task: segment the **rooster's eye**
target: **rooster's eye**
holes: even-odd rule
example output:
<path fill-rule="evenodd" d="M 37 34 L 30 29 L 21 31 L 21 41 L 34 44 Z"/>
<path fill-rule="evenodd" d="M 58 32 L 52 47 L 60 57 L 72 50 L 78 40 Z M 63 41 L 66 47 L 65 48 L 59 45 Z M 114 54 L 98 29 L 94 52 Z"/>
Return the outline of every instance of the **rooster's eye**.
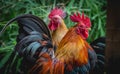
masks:
<path fill-rule="evenodd" d="M 80 25 L 79 28 L 84 28 L 84 26 L 82 25 Z"/>
<path fill-rule="evenodd" d="M 59 19 L 57 18 L 53 18 L 54 21 L 57 21 Z"/>
<path fill-rule="evenodd" d="M 83 25 L 78 26 L 81 27 L 83 27 Z"/>
<path fill-rule="evenodd" d="M 54 20 L 57 20 L 57 18 L 54 18 Z"/>

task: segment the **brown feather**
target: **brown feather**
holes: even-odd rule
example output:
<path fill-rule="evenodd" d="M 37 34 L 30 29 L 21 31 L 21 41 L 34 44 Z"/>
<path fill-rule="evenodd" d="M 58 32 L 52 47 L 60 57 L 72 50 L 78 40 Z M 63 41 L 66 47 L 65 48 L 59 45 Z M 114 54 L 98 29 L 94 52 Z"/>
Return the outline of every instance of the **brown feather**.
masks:
<path fill-rule="evenodd" d="M 78 66 L 78 64 L 81 65 L 88 63 L 88 47 L 84 39 L 82 39 L 82 37 L 76 33 L 75 28 L 76 27 L 72 28 L 71 28 L 64 37 L 61 41 L 59 47 L 58 45 L 58 49 L 57 49 L 55 54 L 58 59 L 59 59 L 63 58 L 66 63 L 72 62 L 72 64 L 77 63 Z"/>

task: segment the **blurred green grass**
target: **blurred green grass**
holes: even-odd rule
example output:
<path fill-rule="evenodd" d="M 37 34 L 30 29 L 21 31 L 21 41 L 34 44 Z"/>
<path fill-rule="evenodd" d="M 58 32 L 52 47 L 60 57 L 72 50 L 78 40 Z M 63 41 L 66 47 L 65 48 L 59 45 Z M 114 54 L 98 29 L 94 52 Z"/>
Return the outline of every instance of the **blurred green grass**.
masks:
<path fill-rule="evenodd" d="M 1 0 L 0 3 L 0 31 L 7 22 L 11 19 L 19 15 L 31 13 L 29 14 L 32 14 L 42 18 L 46 23 L 47 25 L 48 21 L 48 17 L 47 17 L 51 9 L 55 7 L 56 5 L 59 6 L 66 9 L 64 9 L 67 14 L 66 19 L 65 17 L 65 22 L 68 28 L 69 28 L 74 25 L 74 23 L 70 21 L 69 16 L 72 13 L 78 11 L 81 13 L 83 12 L 90 17 L 92 24 L 92 26 L 89 37 L 87 40 L 89 43 L 98 38 L 106 35 L 106 4 L 107 6 L 106 0 L 58 0 L 60 1 L 56 0 Z M 11 51 L 13 50 L 16 43 L 16 37 L 18 33 L 18 26 L 14 23 L 8 27 L 7 28 L 3 35 L 0 38 L 0 52 L 1 54 L 5 52 L 5 53 L 9 55 L 5 57 L 4 58 L 0 63 L 4 64 L 7 59 L 8 58 Z M 1 55 L 0 58 L 1 60 Z"/>

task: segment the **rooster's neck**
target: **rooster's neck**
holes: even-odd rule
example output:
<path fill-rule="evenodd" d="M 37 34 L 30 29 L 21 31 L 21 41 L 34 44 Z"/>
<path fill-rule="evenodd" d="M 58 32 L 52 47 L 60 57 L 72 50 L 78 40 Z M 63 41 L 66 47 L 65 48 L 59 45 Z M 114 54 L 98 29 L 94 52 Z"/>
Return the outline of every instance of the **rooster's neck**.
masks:
<path fill-rule="evenodd" d="M 57 46 L 67 32 L 68 30 L 68 29 L 65 24 L 63 20 L 62 20 L 60 25 L 59 26 L 56 30 L 52 32 L 52 37 L 54 45 L 55 43 Z"/>
<path fill-rule="evenodd" d="M 64 62 L 69 64 L 69 62 L 72 62 L 74 64 L 75 62 L 75 64 L 80 66 L 81 65 L 88 63 L 88 56 L 87 49 L 88 51 L 87 42 L 86 44 L 84 38 L 83 40 L 81 36 L 77 34 L 75 30 L 76 30 L 76 27 L 73 27 L 69 29 L 69 30 L 64 37 L 60 42 L 55 54 L 55 56 L 59 59 L 64 59 Z"/>

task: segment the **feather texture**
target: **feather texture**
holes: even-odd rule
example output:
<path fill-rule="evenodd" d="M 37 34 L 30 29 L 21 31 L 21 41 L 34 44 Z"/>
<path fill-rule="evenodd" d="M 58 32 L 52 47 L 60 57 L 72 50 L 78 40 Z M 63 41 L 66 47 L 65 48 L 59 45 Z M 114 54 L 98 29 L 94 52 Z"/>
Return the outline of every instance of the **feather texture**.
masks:
<path fill-rule="evenodd" d="M 19 28 L 19 32 L 16 39 L 17 43 L 15 47 L 15 49 L 10 58 L 9 62 L 6 63 L 6 67 L 3 67 L 2 70 L 8 67 L 9 68 L 11 69 L 6 72 L 7 73 L 20 73 L 22 72 L 26 74 L 31 67 L 35 64 L 35 62 L 39 56 L 45 54 L 43 53 L 47 53 L 49 56 L 49 58 L 53 58 L 54 56 L 54 50 L 51 37 L 50 32 L 48 28 L 42 19 L 36 16 L 30 14 L 26 14 L 24 15 L 18 16 L 12 19 L 5 25 L 0 34 L 5 31 L 6 27 L 10 25 L 10 23 L 15 22 L 13 21 L 17 21 Z M 15 63 L 19 60 L 15 59 L 12 58 L 18 55 L 18 57 L 16 58 L 22 58 L 21 63 L 23 64 L 20 67 L 19 71 L 17 72 L 13 71 L 17 69 L 15 69 Z M 10 67 L 9 67 L 8 63 L 10 64 L 14 64 L 14 66 Z M 13 60 L 14 60 L 16 61 L 12 63 Z M 4 70 L 2 73 L 5 72 Z M 23 68 L 25 69 L 22 69 Z"/>
<path fill-rule="evenodd" d="M 21 62 L 22 63 L 24 63 L 19 67 L 21 68 L 18 73 L 24 72 L 26 74 L 27 72 L 24 71 L 29 71 L 28 73 L 33 74 L 87 74 L 92 67 L 94 67 L 96 60 L 96 55 L 94 51 L 90 46 L 80 35 L 76 33 L 76 27 L 78 26 L 75 26 L 68 31 L 67 33 L 60 42 L 59 46 L 57 48 L 56 52 L 54 50 L 54 46 L 51 37 L 50 33 L 45 23 L 41 19 L 36 16 L 28 14 L 20 16 L 19 16 L 9 21 L 5 27 L 3 29 L 1 33 L 3 32 L 8 25 L 14 21 L 17 21 L 19 28 L 19 33 L 16 40 L 17 40 L 17 43 L 15 47 L 14 55 L 13 55 L 16 59 L 11 59 L 16 61 L 12 63 L 12 67 L 7 66 L 12 69 L 6 73 L 15 73 L 14 70 L 16 70 L 15 67 L 14 67 L 17 60 L 16 55 L 17 56 L 22 57 Z M 53 53 L 55 52 L 55 54 Z M 8 61 L 7 63 L 9 63 Z"/>
<path fill-rule="evenodd" d="M 37 70 L 39 74 L 79 74 L 77 73 L 81 74 L 85 74 L 89 73 L 89 70 L 93 68 L 94 68 L 96 61 L 96 55 L 94 51 L 87 42 L 83 39 L 82 38 L 81 36 L 77 34 L 75 30 L 76 28 L 75 29 L 76 25 L 75 27 L 71 28 L 63 38 L 60 43 L 55 53 L 55 57 L 54 58 L 50 58 L 47 52 L 41 55 L 40 56 L 33 68 L 31 69 L 30 73 L 34 74 Z"/>
<path fill-rule="evenodd" d="M 106 44 L 105 41 L 105 37 L 101 37 L 97 39 L 90 43 L 90 44 L 96 53 L 97 55 L 97 61 L 95 67 L 92 72 L 92 73 L 89 74 L 104 74 L 105 70 L 105 48 Z"/>

